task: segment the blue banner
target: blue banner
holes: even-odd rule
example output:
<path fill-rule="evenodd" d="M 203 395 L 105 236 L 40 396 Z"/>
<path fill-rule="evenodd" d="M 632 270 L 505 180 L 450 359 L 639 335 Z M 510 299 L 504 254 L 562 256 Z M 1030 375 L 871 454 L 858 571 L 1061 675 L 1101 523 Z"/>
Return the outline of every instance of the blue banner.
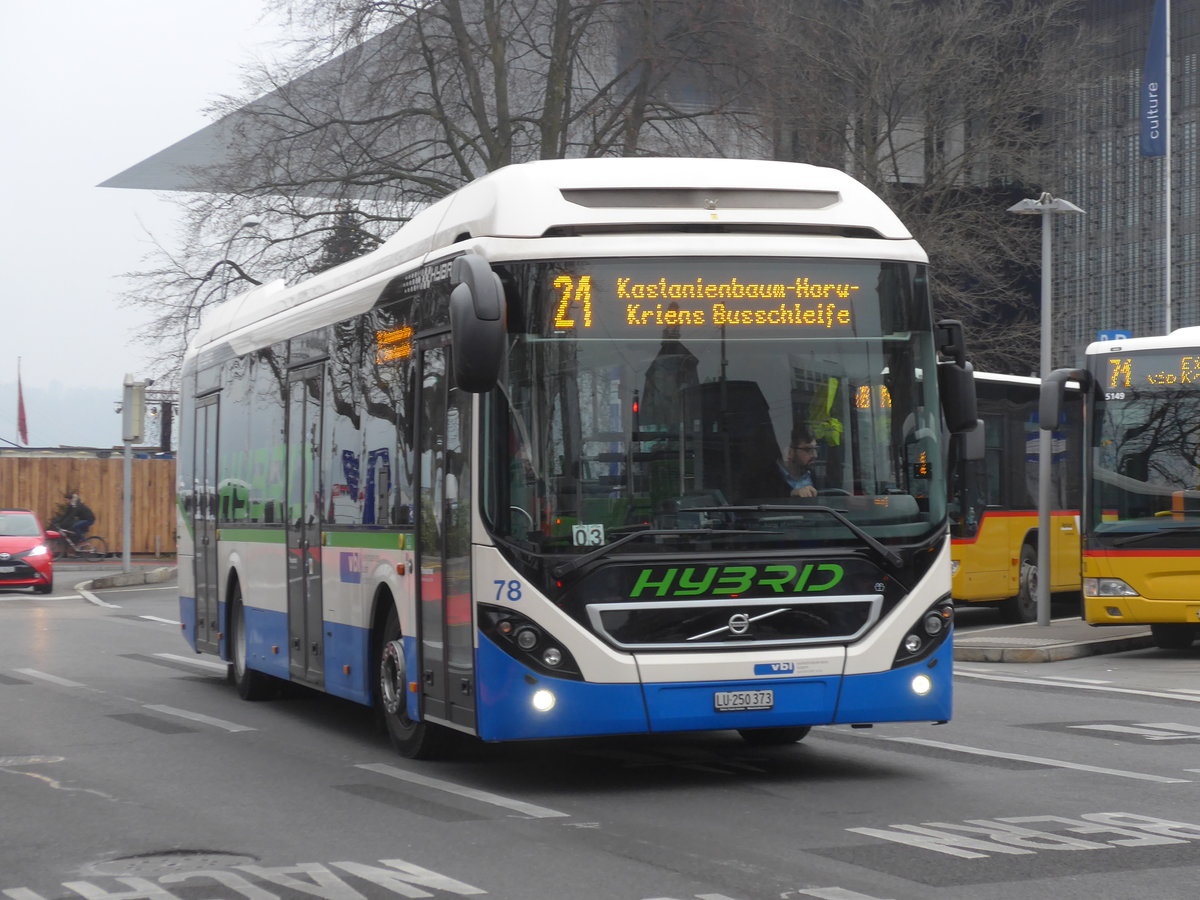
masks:
<path fill-rule="evenodd" d="M 1155 0 L 1150 36 L 1145 61 L 1140 110 L 1140 152 L 1143 157 L 1166 156 L 1168 148 L 1167 143 L 1169 111 L 1167 101 L 1168 78 L 1167 63 L 1168 0 Z"/>

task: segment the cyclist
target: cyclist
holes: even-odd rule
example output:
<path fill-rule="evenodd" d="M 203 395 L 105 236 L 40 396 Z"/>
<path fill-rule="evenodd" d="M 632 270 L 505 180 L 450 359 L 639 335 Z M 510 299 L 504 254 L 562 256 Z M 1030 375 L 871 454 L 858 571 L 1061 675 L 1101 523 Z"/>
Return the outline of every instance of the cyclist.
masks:
<path fill-rule="evenodd" d="M 78 492 L 73 492 L 64 496 L 67 501 L 66 509 L 56 520 L 57 528 L 62 531 L 69 531 L 75 542 L 82 540 L 95 520 L 95 513 L 82 501 Z"/>

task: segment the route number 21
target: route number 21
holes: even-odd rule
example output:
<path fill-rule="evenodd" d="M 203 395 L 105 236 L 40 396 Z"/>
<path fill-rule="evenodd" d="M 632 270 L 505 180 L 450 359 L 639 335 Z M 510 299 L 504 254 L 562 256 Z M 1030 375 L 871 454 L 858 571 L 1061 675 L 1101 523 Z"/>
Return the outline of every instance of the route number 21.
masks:
<path fill-rule="evenodd" d="M 571 305 L 578 305 L 582 311 L 582 327 L 590 328 L 592 323 L 591 275 L 580 276 L 578 280 L 568 275 L 560 275 L 553 281 L 553 286 L 561 291 L 556 311 L 554 323 L 555 327 L 561 329 L 572 329 L 576 327 L 576 318 L 569 317 Z"/>

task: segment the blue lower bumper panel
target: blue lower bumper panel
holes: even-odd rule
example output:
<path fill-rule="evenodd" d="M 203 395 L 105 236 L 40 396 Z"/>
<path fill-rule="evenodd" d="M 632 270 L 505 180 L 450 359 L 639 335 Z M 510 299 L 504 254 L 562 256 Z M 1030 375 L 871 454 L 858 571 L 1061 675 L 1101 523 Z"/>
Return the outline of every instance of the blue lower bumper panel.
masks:
<path fill-rule="evenodd" d="M 536 739 L 613 734 L 650 733 L 905 721 L 940 721 L 950 718 L 952 694 L 952 648 L 949 640 L 932 656 L 912 665 L 885 672 L 843 677 L 761 679 L 741 682 L 703 682 L 640 684 L 599 684 L 549 677 L 529 670 L 480 633 L 477 655 L 478 724 L 480 737 L 489 741 Z M 714 707 L 717 692 L 758 691 L 773 690 L 772 709 L 719 712 Z M 553 695 L 553 707 L 542 712 L 534 707 L 534 697 L 541 690 Z M 927 675 L 930 688 L 923 696 L 914 689 L 914 678 Z"/>

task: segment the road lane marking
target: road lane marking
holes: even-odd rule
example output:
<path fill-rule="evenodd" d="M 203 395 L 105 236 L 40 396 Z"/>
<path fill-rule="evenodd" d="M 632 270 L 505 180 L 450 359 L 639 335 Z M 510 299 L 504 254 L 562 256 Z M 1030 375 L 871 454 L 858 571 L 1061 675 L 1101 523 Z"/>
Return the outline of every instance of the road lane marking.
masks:
<path fill-rule="evenodd" d="M 163 705 L 152 705 L 146 704 L 144 708 L 160 712 L 164 714 L 178 717 L 223 729 L 232 733 L 253 731 L 257 729 L 198 713 Z"/>
<path fill-rule="evenodd" d="M 358 768 L 406 781 L 515 811 L 534 818 L 569 817 L 569 813 L 562 812 L 493 793 L 472 788 L 452 782 L 433 778 L 397 768 L 387 764 L 376 763 L 374 764 L 357 764 Z"/>
<path fill-rule="evenodd" d="M 1153 691 L 1085 683 L 1075 683 L 1009 675 L 984 674 L 979 672 L 956 669 L 955 676 L 995 681 L 1055 687 L 1116 693 L 1200 703 L 1200 692 L 1193 696 L 1183 693 L 1174 693 L 1162 691 Z"/>
<path fill-rule="evenodd" d="M 228 672 L 228 664 L 217 662 L 201 657 L 190 657 L 169 653 L 161 652 L 153 654 L 157 658 L 184 663 L 189 665 L 207 669 L 217 672 L 224 673 Z"/>
<path fill-rule="evenodd" d="M 109 603 L 98 597 L 84 586 L 90 586 L 92 580 L 88 580 L 76 585 L 75 588 L 83 598 L 94 605 L 106 608 L 118 609 L 123 608 L 118 605 Z"/>
<path fill-rule="evenodd" d="M 39 679 L 63 686 L 68 687 L 75 687 L 82 688 L 88 685 L 30 668 L 22 668 L 14 670 L 32 678 Z"/>
<path fill-rule="evenodd" d="M 179 621 L 151 615 L 140 615 L 138 618 L 154 622 L 170 625 L 175 627 L 179 627 L 181 623 Z"/>
<path fill-rule="evenodd" d="M 1161 783 L 1192 783 L 1190 780 L 1095 766 L 1054 759 L 1024 755 L 916 738 L 902 737 L 876 737 L 873 739 L 924 746 L 975 755 L 1014 760 L 1067 769 Z"/>

